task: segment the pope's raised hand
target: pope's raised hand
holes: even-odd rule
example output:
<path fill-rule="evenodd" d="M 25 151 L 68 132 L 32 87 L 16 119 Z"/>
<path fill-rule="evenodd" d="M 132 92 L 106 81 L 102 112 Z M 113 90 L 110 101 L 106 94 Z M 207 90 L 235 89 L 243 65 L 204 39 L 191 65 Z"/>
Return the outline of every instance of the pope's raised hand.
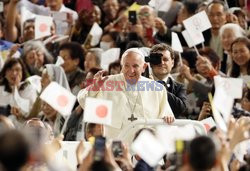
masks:
<path fill-rule="evenodd" d="M 103 70 L 100 70 L 102 71 L 98 71 L 94 76 L 94 87 L 100 87 L 98 88 L 102 87 L 102 86 L 104 83 L 108 78 L 107 76 L 103 76 L 103 74 L 107 71 Z"/>

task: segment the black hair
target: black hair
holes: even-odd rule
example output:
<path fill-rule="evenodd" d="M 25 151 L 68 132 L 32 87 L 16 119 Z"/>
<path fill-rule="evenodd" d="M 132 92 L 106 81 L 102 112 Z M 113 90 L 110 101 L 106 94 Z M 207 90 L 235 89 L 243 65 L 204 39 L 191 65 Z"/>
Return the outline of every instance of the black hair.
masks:
<path fill-rule="evenodd" d="M 195 13 L 199 6 L 201 2 L 201 0 L 184 0 L 183 3 L 184 6 L 189 14 L 191 15 L 195 14 Z"/>
<path fill-rule="evenodd" d="M 109 32 L 104 32 L 102 36 L 102 37 L 106 35 L 109 35 L 114 42 L 115 42 L 115 46 L 118 47 L 119 47 L 121 40 L 120 33 L 116 31 L 113 31 Z"/>
<path fill-rule="evenodd" d="M 31 18 L 26 20 L 25 20 L 23 24 L 23 28 L 25 28 L 25 25 L 28 23 L 35 23 L 35 18 Z"/>
<path fill-rule="evenodd" d="M 5 63 L 2 70 L 1 69 L 0 76 L 0 85 L 3 85 L 5 87 L 5 91 L 12 93 L 10 92 L 12 92 L 12 88 L 10 86 L 8 81 L 5 76 L 7 71 L 7 70 L 11 69 L 14 65 L 19 64 L 21 65 L 22 69 L 22 80 L 20 81 L 24 81 L 27 77 L 27 71 L 23 62 L 22 59 L 10 58 L 12 59 L 8 59 Z M 24 83 L 20 88 L 20 90 L 23 90 L 24 89 L 26 85 Z"/>
<path fill-rule="evenodd" d="M 208 47 L 204 47 L 206 48 L 199 49 L 199 51 L 200 55 L 205 57 L 209 59 L 211 62 L 213 66 L 214 67 L 218 66 L 220 63 L 220 59 L 216 52 L 212 49 Z"/>
<path fill-rule="evenodd" d="M 19 132 L 16 130 L 10 130 L 0 135 L 0 162 L 6 170 L 11 171 L 15 171 L 20 170 L 20 168 L 24 165 L 25 165 L 28 160 L 29 156 L 29 145 L 27 141 L 23 135 Z"/>
<path fill-rule="evenodd" d="M 164 43 L 159 43 L 161 44 L 157 44 L 152 47 L 150 51 L 150 53 L 158 52 L 161 51 L 165 51 L 166 50 L 170 52 L 170 55 L 172 59 L 175 59 L 175 55 L 173 49 L 168 45 Z"/>
<path fill-rule="evenodd" d="M 189 162 L 193 169 L 198 171 L 204 171 L 210 169 L 215 165 L 216 159 L 216 148 L 214 143 L 212 139 L 207 136 L 201 136 L 194 138 L 191 142 L 189 148 Z"/>
<path fill-rule="evenodd" d="M 64 50 L 68 50 L 70 54 L 70 56 L 73 60 L 75 59 L 79 59 L 79 65 L 78 65 L 83 71 L 84 69 L 84 63 L 85 57 L 85 53 L 81 45 L 82 44 L 80 44 L 76 42 L 68 42 L 64 43 L 60 46 L 59 51 Z"/>
<path fill-rule="evenodd" d="M 188 63 L 190 68 L 196 70 L 196 66 L 197 54 L 195 51 L 196 50 L 190 49 L 184 49 L 183 53 L 182 54 L 182 58 L 186 60 Z"/>
<path fill-rule="evenodd" d="M 133 41 L 129 41 L 126 46 L 126 50 L 132 48 L 138 47 L 139 48 L 144 46 L 141 42 L 136 40 L 131 40 Z"/>
<path fill-rule="evenodd" d="M 111 73 L 111 69 L 116 67 L 120 67 L 121 69 L 121 66 L 120 61 L 115 61 L 111 63 L 110 62 L 108 69 L 108 73 L 110 74 Z"/>
<path fill-rule="evenodd" d="M 90 167 L 89 171 L 113 171 L 114 169 L 112 165 L 111 164 L 104 161 L 95 161 L 95 163 L 94 161 Z"/>

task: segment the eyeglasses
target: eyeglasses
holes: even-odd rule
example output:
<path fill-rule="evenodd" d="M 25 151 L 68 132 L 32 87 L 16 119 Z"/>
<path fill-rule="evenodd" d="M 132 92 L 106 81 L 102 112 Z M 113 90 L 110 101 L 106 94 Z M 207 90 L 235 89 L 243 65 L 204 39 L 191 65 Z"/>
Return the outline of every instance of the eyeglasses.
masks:
<path fill-rule="evenodd" d="M 138 13 L 138 16 L 141 17 L 149 17 L 150 15 L 150 13 L 146 12 L 142 13 Z"/>

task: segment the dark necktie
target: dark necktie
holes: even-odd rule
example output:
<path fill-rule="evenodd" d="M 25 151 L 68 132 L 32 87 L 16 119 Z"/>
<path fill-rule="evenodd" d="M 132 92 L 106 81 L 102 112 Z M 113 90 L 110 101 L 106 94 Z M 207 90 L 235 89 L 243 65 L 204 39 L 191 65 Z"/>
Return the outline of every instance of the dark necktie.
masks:
<path fill-rule="evenodd" d="M 156 81 L 159 82 L 161 84 L 167 89 L 168 87 L 166 82 L 161 80 Z"/>

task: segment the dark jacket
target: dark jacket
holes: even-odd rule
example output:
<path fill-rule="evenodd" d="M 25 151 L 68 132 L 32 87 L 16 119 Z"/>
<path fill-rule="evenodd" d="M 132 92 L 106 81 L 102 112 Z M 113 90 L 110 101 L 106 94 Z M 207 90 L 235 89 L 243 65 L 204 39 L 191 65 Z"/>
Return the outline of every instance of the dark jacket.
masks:
<path fill-rule="evenodd" d="M 149 166 L 145 161 L 141 160 L 139 160 L 134 169 L 134 171 L 154 171 L 155 169 Z"/>
<path fill-rule="evenodd" d="M 184 114 L 187 109 L 187 105 L 186 88 L 182 84 L 177 82 L 170 78 L 169 78 L 166 84 L 162 84 L 166 87 L 167 91 L 168 101 L 173 112 L 176 118 L 185 117 Z M 161 81 L 158 82 L 162 83 Z"/>

